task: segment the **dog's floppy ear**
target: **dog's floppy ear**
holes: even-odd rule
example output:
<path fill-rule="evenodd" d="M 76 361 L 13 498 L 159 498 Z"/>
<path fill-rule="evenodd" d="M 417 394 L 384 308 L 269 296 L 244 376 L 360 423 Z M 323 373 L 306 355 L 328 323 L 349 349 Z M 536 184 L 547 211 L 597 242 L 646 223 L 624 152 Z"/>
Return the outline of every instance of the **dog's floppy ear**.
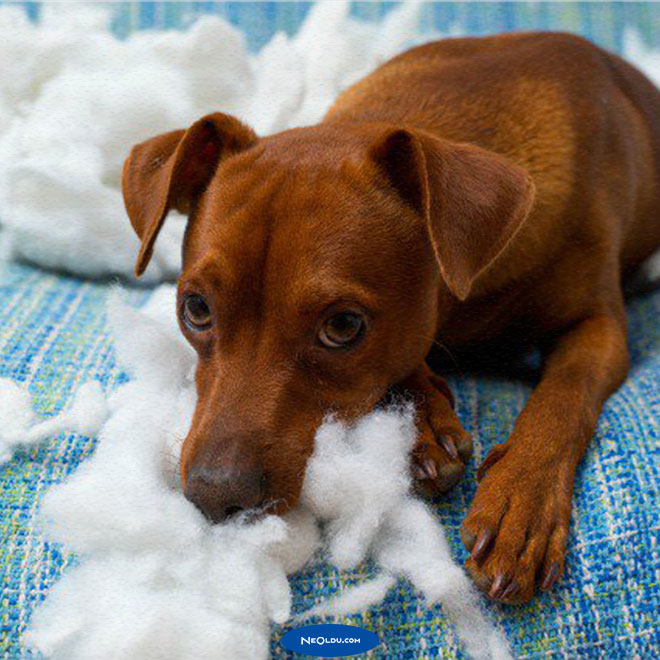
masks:
<path fill-rule="evenodd" d="M 424 218 L 443 279 L 452 293 L 461 300 L 467 299 L 476 278 L 485 271 L 510 242 L 528 215 L 534 198 L 535 188 L 530 176 L 522 169 L 503 157 L 472 145 L 451 142 L 420 132 L 393 128 L 372 148 L 371 155 L 379 168 L 402 198 Z"/>
<path fill-rule="evenodd" d="M 126 209 L 133 227 L 141 241 L 141 247 L 135 267 L 137 277 L 143 273 L 151 257 L 155 241 L 169 210 L 173 208 L 188 215 L 211 180 L 221 158 L 246 149 L 257 141 L 257 134 L 234 117 L 220 113 L 214 113 L 201 118 L 187 130 L 177 130 L 157 136 L 135 146 L 123 165 L 122 188 Z"/>

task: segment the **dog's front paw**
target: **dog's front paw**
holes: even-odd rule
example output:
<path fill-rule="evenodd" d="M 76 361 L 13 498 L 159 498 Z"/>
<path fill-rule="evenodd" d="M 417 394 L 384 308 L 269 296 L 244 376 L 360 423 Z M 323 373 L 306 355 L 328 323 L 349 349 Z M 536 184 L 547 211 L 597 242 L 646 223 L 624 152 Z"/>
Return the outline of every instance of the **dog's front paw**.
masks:
<path fill-rule="evenodd" d="M 417 489 L 427 496 L 432 496 L 450 489 L 455 485 L 464 473 L 465 465 L 472 454 L 472 442 L 470 436 L 463 428 L 453 408 L 451 394 L 444 380 L 435 375 L 425 364 L 404 385 L 409 394 L 411 390 L 417 404 L 416 423 L 419 431 L 419 435 L 412 453 L 413 474 Z"/>
<path fill-rule="evenodd" d="M 428 411 L 424 410 L 417 420 L 419 435 L 412 454 L 413 464 L 413 475 L 415 479 L 417 488 L 426 496 L 432 496 L 450 490 L 461 478 L 465 470 L 465 465 L 471 454 L 471 441 L 468 434 L 460 427 L 451 427 L 446 424 L 442 426 L 433 423 L 432 418 L 427 415 Z"/>
<path fill-rule="evenodd" d="M 563 573 L 565 550 L 570 520 L 570 508 L 574 468 L 568 461 L 539 456 L 534 460 L 507 443 L 494 448 L 484 462 L 479 474 L 483 477 L 461 531 L 463 542 L 471 554 L 465 565 L 478 587 L 495 600 L 510 604 L 528 602 L 537 588 L 549 590 Z"/>

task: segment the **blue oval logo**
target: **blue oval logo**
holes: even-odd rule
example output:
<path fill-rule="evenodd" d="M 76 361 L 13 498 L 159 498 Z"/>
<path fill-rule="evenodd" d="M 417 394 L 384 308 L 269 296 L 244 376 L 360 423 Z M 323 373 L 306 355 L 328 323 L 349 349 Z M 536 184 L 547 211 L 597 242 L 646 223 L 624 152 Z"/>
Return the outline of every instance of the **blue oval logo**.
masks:
<path fill-rule="evenodd" d="M 341 624 L 320 624 L 316 625 L 309 625 L 289 631 L 279 641 L 286 649 L 311 656 L 322 657 L 343 657 L 365 652 L 375 647 L 380 643 L 376 634 L 370 631 L 360 627 Z"/>

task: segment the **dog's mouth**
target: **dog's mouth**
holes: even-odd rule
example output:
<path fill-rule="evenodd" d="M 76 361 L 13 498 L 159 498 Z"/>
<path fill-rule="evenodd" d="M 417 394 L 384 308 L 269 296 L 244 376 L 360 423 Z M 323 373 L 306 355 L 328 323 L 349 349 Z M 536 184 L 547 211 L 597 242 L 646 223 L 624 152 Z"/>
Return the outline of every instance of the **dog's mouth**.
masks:
<path fill-rule="evenodd" d="M 205 517 L 211 525 L 229 523 L 241 525 L 247 525 L 255 523 L 270 515 L 283 515 L 291 508 L 287 503 L 286 498 L 267 498 L 262 504 L 247 510 L 237 506 L 233 507 L 227 507 L 225 511 L 226 517 L 221 521 L 214 521 L 213 518 L 205 514 Z"/>

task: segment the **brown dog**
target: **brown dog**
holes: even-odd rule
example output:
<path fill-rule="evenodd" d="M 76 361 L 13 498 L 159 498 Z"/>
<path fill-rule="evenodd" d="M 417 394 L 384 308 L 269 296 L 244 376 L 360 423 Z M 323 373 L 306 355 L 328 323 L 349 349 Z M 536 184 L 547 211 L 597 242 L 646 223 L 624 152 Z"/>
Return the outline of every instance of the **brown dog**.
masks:
<path fill-rule="evenodd" d="M 625 378 L 628 366 L 622 278 L 660 244 L 660 95 L 643 75 L 618 58 L 575 36 L 547 32 L 434 42 L 400 55 L 342 94 L 321 124 L 260 138 L 233 117 L 213 113 L 187 129 L 161 135 L 134 147 L 124 169 L 123 188 L 129 217 L 142 242 L 135 272 L 142 274 L 170 207 L 189 214 L 178 293 L 180 328 L 198 352 L 198 404 L 180 463 L 186 495 L 214 521 L 258 505 L 281 513 L 296 503 L 316 428 L 329 410 L 350 419 L 371 409 L 392 388 L 413 394 L 419 404 L 420 438 L 415 452 L 416 474 L 425 489 L 437 492 L 455 484 L 472 449 L 441 382 L 424 361 L 436 339 L 454 352 L 470 353 L 487 346 L 541 344 L 545 358 L 541 378 L 507 442 L 492 449 L 480 470 L 481 483 L 463 527 L 463 539 L 472 556 L 467 565 L 479 586 L 504 603 L 528 600 L 537 584 L 547 590 L 562 573 L 575 469 L 593 432 L 602 404 Z"/>

